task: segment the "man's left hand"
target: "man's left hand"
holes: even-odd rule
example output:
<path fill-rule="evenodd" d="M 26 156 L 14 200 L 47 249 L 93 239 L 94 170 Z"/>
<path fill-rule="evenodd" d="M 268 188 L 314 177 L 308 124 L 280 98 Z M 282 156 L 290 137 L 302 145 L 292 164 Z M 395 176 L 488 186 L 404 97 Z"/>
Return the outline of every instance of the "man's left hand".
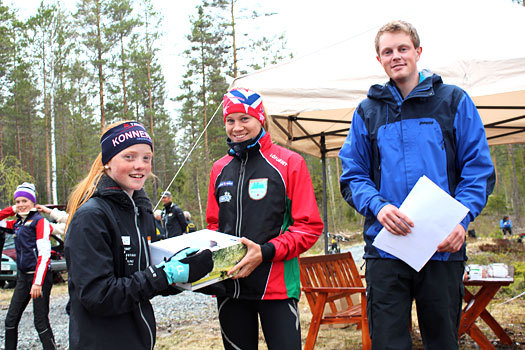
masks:
<path fill-rule="evenodd" d="M 460 250 L 463 245 L 465 241 L 465 230 L 461 224 L 458 224 L 448 236 L 445 240 L 438 245 L 437 250 L 439 252 L 445 252 L 454 253 Z"/>

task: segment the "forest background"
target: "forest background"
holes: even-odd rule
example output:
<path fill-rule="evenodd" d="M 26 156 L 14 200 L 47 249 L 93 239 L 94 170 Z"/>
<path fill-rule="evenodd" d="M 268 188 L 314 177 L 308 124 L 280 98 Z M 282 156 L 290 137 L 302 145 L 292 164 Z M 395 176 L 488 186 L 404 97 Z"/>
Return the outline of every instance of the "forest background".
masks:
<path fill-rule="evenodd" d="M 104 126 L 122 119 L 138 120 L 144 124 L 154 140 L 155 152 L 153 167 L 155 179 L 147 182 L 146 190 L 155 206 L 164 188 L 173 193 L 175 203 L 191 213 L 198 228 L 204 228 L 210 166 L 227 151 L 220 104 L 232 78 L 293 57 L 293 52 L 288 49 L 285 32 L 269 36 L 248 26 L 238 27 L 240 23 L 274 15 L 275 12 L 254 11 L 244 0 L 202 0 L 194 9 L 186 36 L 185 48 L 180 52 L 185 62 L 185 72 L 180 76 L 179 93 L 173 102 L 178 106 L 175 112 L 167 109 L 166 77 L 159 56 L 162 21 L 170 21 L 154 10 L 153 0 L 81 0 L 72 9 L 58 1 L 43 1 L 37 11 L 27 18 L 21 18 L 14 7 L 0 2 L 0 208 L 11 204 L 13 191 L 23 180 L 36 183 L 39 203 L 65 204 L 73 188 L 88 172 L 92 162 L 100 150 L 99 137 Z M 498 232 L 499 219 L 505 214 L 510 214 L 516 225 L 521 226 L 525 188 L 523 169 L 525 161 L 525 146 L 520 145 L 491 146 L 491 152 L 497 173 L 497 185 L 484 211 L 473 227 L 488 234 Z M 338 159 L 327 159 L 328 232 L 358 231 L 364 219 L 344 202 L 339 193 L 340 163 Z M 321 160 L 304 154 L 310 172 L 320 210 L 323 196 Z"/>

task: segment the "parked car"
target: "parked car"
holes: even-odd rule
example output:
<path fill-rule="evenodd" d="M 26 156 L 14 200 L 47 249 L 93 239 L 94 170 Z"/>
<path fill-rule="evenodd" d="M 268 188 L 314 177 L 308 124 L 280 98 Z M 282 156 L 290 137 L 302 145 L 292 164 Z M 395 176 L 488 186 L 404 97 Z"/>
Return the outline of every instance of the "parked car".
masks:
<path fill-rule="evenodd" d="M 1 262 L 0 279 L 0 288 L 6 286 L 6 282 L 9 285 L 13 285 L 16 283 L 17 273 L 17 268 L 16 261 L 7 255 L 2 254 Z"/>
<path fill-rule="evenodd" d="M 16 281 L 17 276 L 16 255 L 14 237 L 11 230 L 3 228 L 7 231 L 2 257 L 0 276 L 0 287 L 3 287 L 6 283 L 6 281 Z M 66 261 L 64 255 L 64 243 L 61 238 L 51 233 L 50 241 L 51 239 L 51 246 L 50 269 L 53 274 L 53 281 L 56 283 L 65 282 L 65 273 L 67 270 Z M 13 285 L 15 284 L 11 283 L 9 284 Z"/>
<path fill-rule="evenodd" d="M 12 234 L 8 234 L 12 232 L 12 230 L 5 228 L 0 228 L 0 234 L 5 234 L 5 242 L 3 247 L 1 264 L 0 277 L 0 287 L 9 286 L 7 287 L 12 287 L 16 284 L 17 274 L 16 256 L 15 245 L 14 240 Z"/>

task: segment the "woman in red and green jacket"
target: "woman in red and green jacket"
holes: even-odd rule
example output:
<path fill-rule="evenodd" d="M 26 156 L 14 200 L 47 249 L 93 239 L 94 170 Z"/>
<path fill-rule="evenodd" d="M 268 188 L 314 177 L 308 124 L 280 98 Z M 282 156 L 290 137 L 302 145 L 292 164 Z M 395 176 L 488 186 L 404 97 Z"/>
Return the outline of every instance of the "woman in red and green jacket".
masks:
<path fill-rule="evenodd" d="M 229 150 L 228 154 L 214 163 L 211 173 L 208 198 L 207 215 L 208 229 L 215 230 L 240 237 L 248 249 L 247 254 L 229 273 L 235 275 L 213 287 L 218 298 L 219 316 L 225 349 L 256 349 L 258 342 L 258 318 L 259 316 L 269 349 L 301 349 L 300 330 L 297 303 L 300 293 L 299 268 L 298 257 L 315 243 L 322 233 L 323 224 L 320 218 L 311 180 L 304 160 L 299 154 L 274 144 L 263 126 L 266 117 L 260 94 L 244 89 L 234 89 L 224 96 L 223 112 Z"/>

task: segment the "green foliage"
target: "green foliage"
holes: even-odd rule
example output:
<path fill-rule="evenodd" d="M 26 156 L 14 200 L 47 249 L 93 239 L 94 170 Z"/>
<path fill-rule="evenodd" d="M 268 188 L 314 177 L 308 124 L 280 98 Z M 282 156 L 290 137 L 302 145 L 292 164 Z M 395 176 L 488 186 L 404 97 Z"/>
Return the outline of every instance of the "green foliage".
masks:
<path fill-rule="evenodd" d="M 522 259 L 521 261 L 517 261 L 513 262 L 514 270 L 514 282 L 512 286 L 512 290 L 510 292 L 511 294 L 520 292 L 525 291 L 525 261 Z"/>
<path fill-rule="evenodd" d="M 183 92 L 177 99 L 182 105 L 179 118 L 176 125 L 180 138 L 176 147 L 183 161 L 189 154 L 190 157 L 179 175 L 182 179 L 176 179 L 179 194 L 180 206 L 191 212 L 198 227 L 205 227 L 204 214 L 207 198 L 207 185 L 212 162 L 225 154 L 225 138 L 221 107 L 222 97 L 228 86 L 223 72 L 226 65 L 225 59 L 227 47 L 224 42 L 223 28 L 212 16 L 213 4 L 203 3 L 197 7 L 195 15 L 191 20 L 192 27 L 190 33 L 187 37 L 190 48 L 184 51 L 184 55 L 188 63 L 186 72 L 182 83 L 180 87 Z M 206 126 L 206 131 L 201 135 Z"/>
<path fill-rule="evenodd" d="M 487 204 L 483 212 L 484 214 L 488 215 L 492 215 L 501 216 L 508 212 L 507 206 L 504 195 L 495 193 L 495 194 L 490 195 L 488 199 Z"/>
<path fill-rule="evenodd" d="M 0 181 L 0 207 L 3 208 L 13 202 L 13 195 L 17 186 L 24 182 L 29 182 L 33 183 L 34 181 L 33 177 L 22 168 L 19 161 L 13 156 L 7 156 L 0 159 L 0 177 L 3 181 Z"/>

